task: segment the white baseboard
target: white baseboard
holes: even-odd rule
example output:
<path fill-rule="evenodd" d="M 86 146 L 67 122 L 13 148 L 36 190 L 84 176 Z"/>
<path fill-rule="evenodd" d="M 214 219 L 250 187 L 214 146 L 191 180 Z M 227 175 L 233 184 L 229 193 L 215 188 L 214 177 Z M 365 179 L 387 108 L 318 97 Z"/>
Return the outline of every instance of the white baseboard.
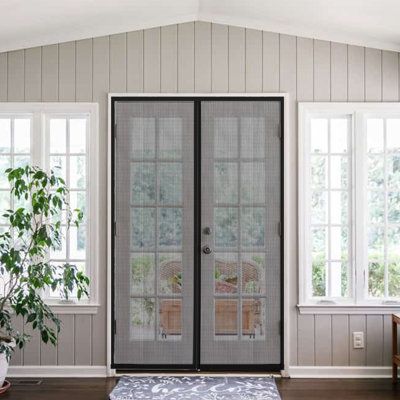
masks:
<path fill-rule="evenodd" d="M 289 366 L 289 376 L 292 378 L 390 378 L 392 373 L 391 367 L 387 366 L 380 367 L 380 366 L 372 367 L 374 366 Z"/>
<path fill-rule="evenodd" d="M 48 377 L 59 378 L 75 378 L 77 377 L 82 378 L 103 377 L 107 377 L 107 370 L 105 366 L 10 366 L 8 372 L 7 376 L 14 378 L 28 377 L 37 378 L 44 378 Z"/>

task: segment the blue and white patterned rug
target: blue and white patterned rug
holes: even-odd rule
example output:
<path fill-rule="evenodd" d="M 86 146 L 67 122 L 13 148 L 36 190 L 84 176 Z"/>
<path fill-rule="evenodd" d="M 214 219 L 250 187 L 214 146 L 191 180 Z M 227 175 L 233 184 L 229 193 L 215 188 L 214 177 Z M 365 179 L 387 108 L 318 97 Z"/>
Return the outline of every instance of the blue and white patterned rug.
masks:
<path fill-rule="evenodd" d="M 140 400 L 144 399 L 161 400 L 281 400 L 280 396 L 273 378 L 264 377 L 206 376 L 184 376 L 180 377 L 170 376 L 160 376 L 140 377 L 122 376 L 118 383 L 110 395 L 110 400 Z"/>

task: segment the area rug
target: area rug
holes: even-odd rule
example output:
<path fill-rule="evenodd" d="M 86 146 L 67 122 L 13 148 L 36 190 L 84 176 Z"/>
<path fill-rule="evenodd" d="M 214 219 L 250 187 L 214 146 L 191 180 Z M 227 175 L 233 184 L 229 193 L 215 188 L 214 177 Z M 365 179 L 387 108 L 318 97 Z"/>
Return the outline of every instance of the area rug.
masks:
<path fill-rule="evenodd" d="M 142 377 L 122 376 L 110 396 L 110 400 L 140 400 L 144 399 L 161 400 L 270 400 L 280 400 L 280 396 L 273 378 L 265 377 L 250 377 L 245 376 L 239 377 L 231 376 L 227 377 L 221 376 L 156 376 Z"/>

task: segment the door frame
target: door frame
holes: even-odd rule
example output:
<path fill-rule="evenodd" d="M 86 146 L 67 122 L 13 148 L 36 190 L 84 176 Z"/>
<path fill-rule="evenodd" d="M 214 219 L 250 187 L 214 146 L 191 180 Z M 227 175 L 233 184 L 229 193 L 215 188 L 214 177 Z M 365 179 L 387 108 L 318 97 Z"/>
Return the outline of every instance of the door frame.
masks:
<path fill-rule="evenodd" d="M 281 179 L 283 231 L 281 241 L 282 268 L 281 273 L 281 313 L 282 317 L 281 348 L 281 363 L 280 368 L 282 375 L 288 376 L 290 348 L 290 298 L 290 270 L 295 264 L 295 260 L 290 252 L 290 248 L 295 248 L 296 244 L 294 235 L 295 229 L 295 220 L 291 215 L 296 206 L 292 204 L 294 197 L 290 195 L 295 188 L 295 174 L 290 174 L 290 167 L 295 161 L 295 150 L 290 140 L 291 136 L 289 129 L 289 95 L 285 93 L 108 93 L 108 106 L 107 177 L 107 312 L 107 376 L 115 376 L 117 371 L 113 363 L 114 317 L 113 304 L 114 298 L 113 294 L 114 278 L 113 269 L 114 209 L 113 191 L 114 187 L 114 127 L 111 123 L 114 119 L 114 102 L 121 99 L 154 100 L 234 100 L 239 101 L 245 99 L 252 100 L 261 100 L 265 99 L 281 101 L 282 106 L 281 122 L 282 136 Z M 246 371 L 268 371 L 267 365 L 244 365 L 236 366 L 216 365 L 209 368 L 215 371 L 231 370 Z M 140 371 L 171 370 L 178 370 L 173 366 L 144 366 L 139 369 L 132 366 L 132 370 Z M 195 173 L 194 180 L 201 171 L 200 158 L 200 143 L 195 143 Z M 196 184 L 195 186 L 195 212 L 200 213 L 200 209 L 197 199 L 200 193 L 196 194 Z M 200 339 L 194 339 L 194 357 L 199 353 L 195 348 L 200 343 Z M 193 366 L 185 366 L 182 370 L 194 370 L 196 359 Z M 199 242 L 195 230 L 195 245 Z M 196 332 L 196 322 L 199 318 L 194 319 L 194 329 Z M 200 269 L 195 267 L 195 278 Z M 195 130 L 199 128 L 199 124 L 195 122 Z M 202 139 L 197 134 L 198 140 Z M 199 296 L 199 286 L 197 295 Z"/>

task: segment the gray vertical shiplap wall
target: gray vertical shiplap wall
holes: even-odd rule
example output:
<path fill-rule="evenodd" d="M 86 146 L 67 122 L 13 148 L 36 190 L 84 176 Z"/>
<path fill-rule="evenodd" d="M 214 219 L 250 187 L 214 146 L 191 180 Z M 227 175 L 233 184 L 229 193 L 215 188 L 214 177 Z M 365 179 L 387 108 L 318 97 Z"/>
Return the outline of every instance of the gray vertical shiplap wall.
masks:
<path fill-rule="evenodd" d="M 107 148 L 107 92 L 288 92 L 290 96 L 289 116 L 291 130 L 285 134 L 291 138 L 291 153 L 297 155 L 297 101 L 399 101 L 399 53 L 331 42 L 204 22 L 193 22 L 10 52 L 0 54 L 0 101 L 98 101 L 100 108 L 99 141 L 100 160 L 106 160 Z M 296 308 L 298 290 L 297 253 L 294 247 L 290 257 L 290 313 L 285 317 L 290 319 L 290 365 L 353 365 L 390 365 L 390 317 L 381 315 L 299 315 Z M 56 349 L 40 343 L 38 335 L 34 333 L 31 341 L 23 351 L 17 351 L 11 363 L 15 365 L 106 365 L 106 229 L 101 230 L 99 248 L 99 297 L 101 305 L 96 315 L 60 315 L 63 326 Z M 106 226 L 106 162 L 100 164 L 100 226 Z M 363 331 L 366 336 L 366 349 L 354 350 L 351 343 L 353 331 Z M 297 212 L 297 184 L 290 188 L 289 204 L 294 216 Z M 15 324 L 23 330 L 23 320 L 17 319 Z M 291 239 L 296 244 L 297 233 L 294 228 Z M 294 156 L 293 170 L 297 169 Z"/>

